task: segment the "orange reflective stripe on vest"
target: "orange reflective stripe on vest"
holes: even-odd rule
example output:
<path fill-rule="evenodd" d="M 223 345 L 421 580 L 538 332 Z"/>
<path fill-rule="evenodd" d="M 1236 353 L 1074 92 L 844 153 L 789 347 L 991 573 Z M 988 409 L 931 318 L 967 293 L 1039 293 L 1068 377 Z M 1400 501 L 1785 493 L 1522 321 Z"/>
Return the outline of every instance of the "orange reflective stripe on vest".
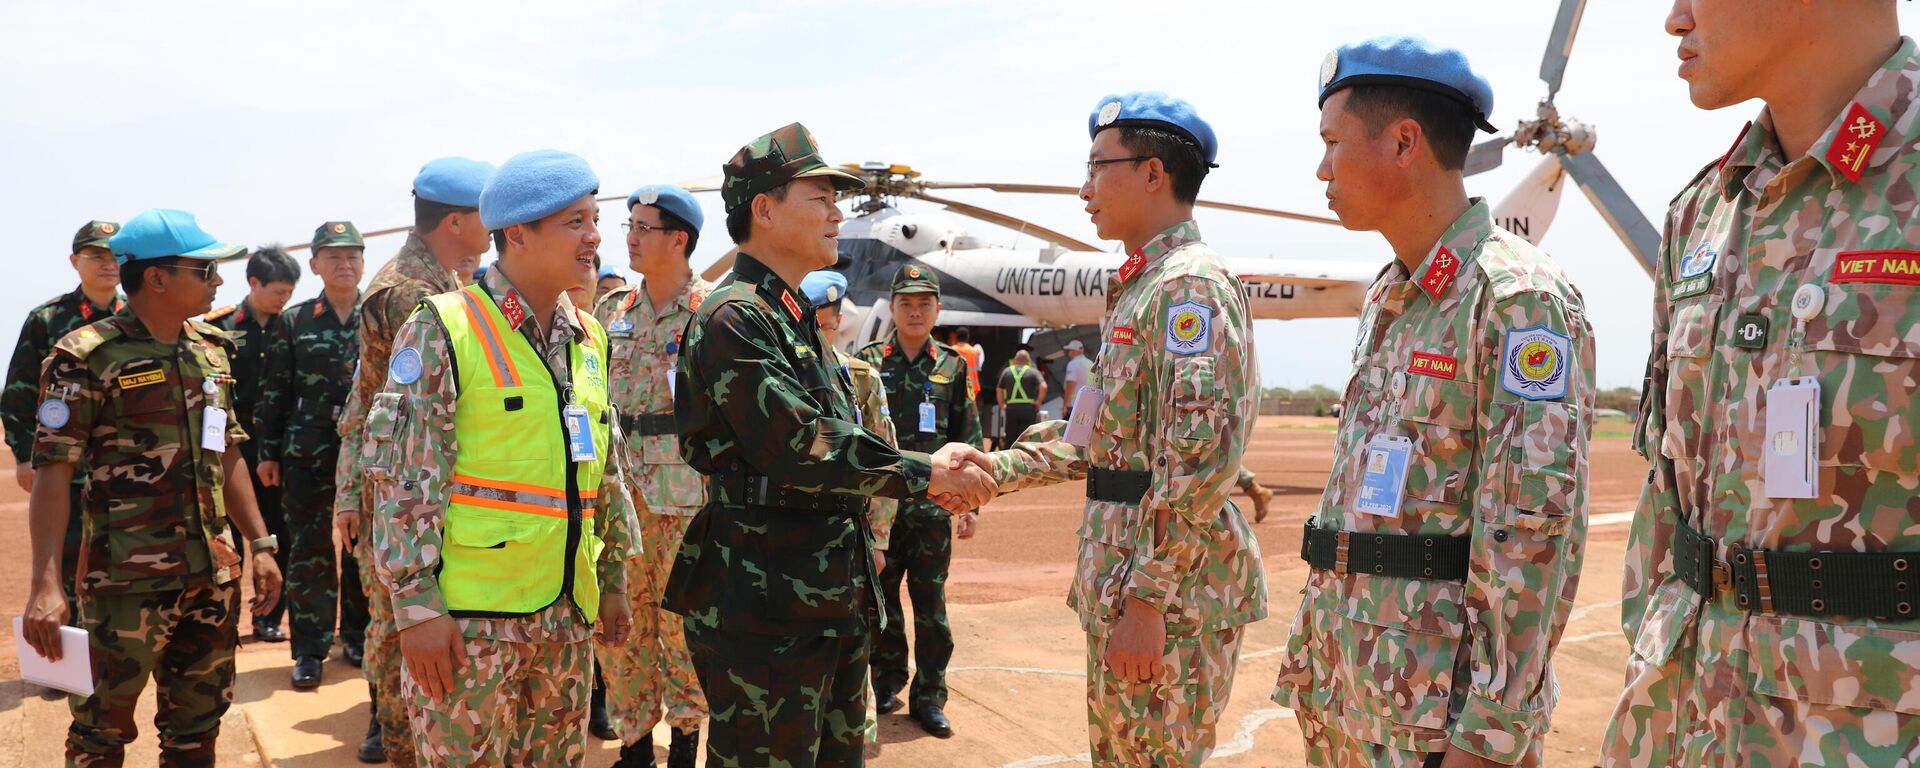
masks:
<path fill-rule="evenodd" d="M 520 386 L 518 371 L 511 357 L 506 353 L 502 337 L 490 314 L 479 306 L 478 299 L 472 292 L 463 290 L 456 293 L 463 301 L 463 306 L 472 328 L 478 331 L 489 369 L 498 387 Z"/>

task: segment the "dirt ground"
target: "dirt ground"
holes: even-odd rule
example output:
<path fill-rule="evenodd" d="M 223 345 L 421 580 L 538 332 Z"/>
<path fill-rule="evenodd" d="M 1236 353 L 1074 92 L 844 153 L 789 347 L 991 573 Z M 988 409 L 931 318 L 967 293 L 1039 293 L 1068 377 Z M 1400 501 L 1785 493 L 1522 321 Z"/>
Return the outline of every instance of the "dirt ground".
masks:
<path fill-rule="evenodd" d="M 1072 568 L 1083 490 L 1074 484 L 1009 495 L 986 508 L 978 536 L 957 544 L 948 590 L 957 649 L 949 670 L 954 738 L 933 739 L 902 715 L 881 717 L 880 743 L 867 752 L 873 765 L 1031 768 L 1088 762 L 1084 707 L 1084 637 L 1064 599 Z M 1302 525 L 1319 498 L 1331 460 L 1332 420 L 1300 417 L 1265 417 L 1246 461 L 1275 496 L 1275 510 L 1257 527 L 1269 581 L 1270 618 L 1249 627 L 1231 704 L 1220 725 L 1219 748 L 1210 764 L 1233 767 L 1301 765 L 1300 737 L 1291 713 L 1268 700 L 1306 569 L 1297 557 Z M 1576 608 L 1555 660 L 1562 695 L 1547 742 L 1550 766 L 1597 766 L 1597 751 L 1619 690 L 1627 647 L 1618 630 L 1619 589 L 1628 520 L 1645 470 L 1624 439 L 1603 429 L 1594 446 L 1588 555 Z M 271 765 L 302 768 L 356 764 L 350 754 L 366 727 L 366 687 L 337 652 L 326 666 L 326 683 L 316 692 L 294 692 L 288 684 L 291 662 L 286 644 L 255 643 L 243 635 L 236 705 L 222 736 L 222 765 Z M 10 619 L 0 629 L 0 765 L 57 765 L 66 724 L 64 702 L 43 699 L 18 679 Z M 0 553 L 0 614 L 11 618 L 25 603 L 28 552 L 24 535 L 15 535 Z M 0 491 L 0 530 L 26 531 L 26 496 L 9 482 Z M 151 694 L 143 706 L 141 739 L 130 750 L 130 765 L 152 765 Z M 617 745 L 590 741 L 591 766 L 606 766 L 615 759 Z M 655 737 L 664 758 L 664 727 Z"/>

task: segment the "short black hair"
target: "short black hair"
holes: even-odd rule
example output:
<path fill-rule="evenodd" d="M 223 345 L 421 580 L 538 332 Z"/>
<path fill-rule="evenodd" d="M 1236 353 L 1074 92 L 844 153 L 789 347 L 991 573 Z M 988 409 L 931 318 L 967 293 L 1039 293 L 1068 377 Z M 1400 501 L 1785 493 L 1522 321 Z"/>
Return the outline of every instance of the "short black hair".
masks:
<path fill-rule="evenodd" d="M 655 208 L 659 211 L 662 227 L 667 230 L 686 233 L 688 237 L 687 244 L 683 256 L 690 257 L 697 246 L 699 231 L 682 218 L 663 208 Z"/>
<path fill-rule="evenodd" d="M 416 194 L 414 198 L 414 208 L 415 214 L 414 229 L 421 234 L 428 234 L 436 230 L 441 223 L 450 215 L 477 211 L 476 207 L 450 205 L 422 198 Z"/>
<path fill-rule="evenodd" d="M 122 290 L 129 297 L 136 295 L 142 287 L 145 273 L 151 269 L 170 266 L 181 263 L 183 257 L 175 256 L 151 259 L 133 260 L 120 265 L 120 277 Z"/>
<path fill-rule="evenodd" d="M 726 217 L 726 227 L 729 235 L 736 245 L 743 243 L 750 238 L 752 231 L 752 198 L 728 213 Z M 777 201 L 785 201 L 789 187 L 788 183 L 761 193 Z M 689 253 L 692 251 L 690 242 Z"/>
<path fill-rule="evenodd" d="M 1373 136 L 1377 137 L 1390 124 L 1401 119 L 1412 119 L 1420 126 L 1430 148 L 1440 165 L 1447 170 L 1463 169 L 1477 126 L 1475 114 L 1468 105 L 1456 99 L 1432 91 L 1400 85 L 1373 83 L 1350 86 L 1346 109 L 1358 116 Z"/>
<path fill-rule="evenodd" d="M 955 343 L 970 343 L 971 339 L 970 329 L 964 326 L 956 328 L 953 332 L 953 338 Z"/>
<path fill-rule="evenodd" d="M 288 252 L 280 244 L 269 244 L 256 249 L 250 257 L 246 267 L 246 277 L 264 284 L 279 282 L 297 284 L 300 274 L 298 265 Z"/>
<path fill-rule="evenodd" d="M 1119 127 L 1121 144 L 1133 155 L 1158 158 L 1171 178 L 1172 191 L 1177 202 L 1192 204 L 1197 200 L 1201 184 L 1209 169 L 1199 146 L 1186 136 L 1171 130 L 1150 126 L 1124 125 Z"/>

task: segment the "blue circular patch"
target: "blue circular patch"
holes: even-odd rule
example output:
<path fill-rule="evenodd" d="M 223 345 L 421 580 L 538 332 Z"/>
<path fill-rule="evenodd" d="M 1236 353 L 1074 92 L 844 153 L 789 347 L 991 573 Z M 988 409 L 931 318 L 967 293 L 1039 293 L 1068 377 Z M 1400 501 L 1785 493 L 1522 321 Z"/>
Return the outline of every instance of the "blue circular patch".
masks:
<path fill-rule="evenodd" d="M 53 429 L 59 429 L 64 427 L 70 419 L 70 409 L 65 402 L 58 400 L 49 400 L 42 403 L 38 411 L 38 420 L 41 425 Z"/>
<path fill-rule="evenodd" d="M 393 382 L 403 385 L 411 384 L 418 380 L 422 373 L 423 367 L 422 360 L 416 348 L 408 347 L 396 352 L 390 362 L 389 377 Z"/>

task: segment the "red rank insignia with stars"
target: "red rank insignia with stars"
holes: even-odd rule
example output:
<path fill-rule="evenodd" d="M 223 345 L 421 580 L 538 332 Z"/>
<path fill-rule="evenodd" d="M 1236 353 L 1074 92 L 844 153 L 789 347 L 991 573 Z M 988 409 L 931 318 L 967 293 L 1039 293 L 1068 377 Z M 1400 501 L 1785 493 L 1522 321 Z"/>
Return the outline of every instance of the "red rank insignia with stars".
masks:
<path fill-rule="evenodd" d="M 520 326 L 526 318 L 527 312 L 524 306 L 518 298 L 517 293 L 510 292 L 501 303 L 501 309 L 510 326 L 516 328 Z"/>
<path fill-rule="evenodd" d="M 1858 182 L 1873 152 L 1884 139 L 1887 127 L 1876 118 L 1860 103 L 1854 102 L 1844 117 L 1839 131 L 1826 152 L 1826 159 L 1850 182 Z"/>
<path fill-rule="evenodd" d="M 1441 247 L 1432 259 L 1425 275 L 1419 283 L 1420 287 L 1435 299 L 1440 298 L 1447 290 L 1456 277 L 1461 262 L 1447 247 Z"/>
<path fill-rule="evenodd" d="M 1135 250 L 1122 265 L 1118 273 L 1119 281 L 1123 284 L 1128 282 L 1144 268 L 1146 259 L 1143 252 Z"/>
<path fill-rule="evenodd" d="M 796 321 L 802 320 L 802 311 L 793 297 L 791 293 L 783 292 L 781 296 L 782 303 L 785 307 L 792 315 Z"/>

